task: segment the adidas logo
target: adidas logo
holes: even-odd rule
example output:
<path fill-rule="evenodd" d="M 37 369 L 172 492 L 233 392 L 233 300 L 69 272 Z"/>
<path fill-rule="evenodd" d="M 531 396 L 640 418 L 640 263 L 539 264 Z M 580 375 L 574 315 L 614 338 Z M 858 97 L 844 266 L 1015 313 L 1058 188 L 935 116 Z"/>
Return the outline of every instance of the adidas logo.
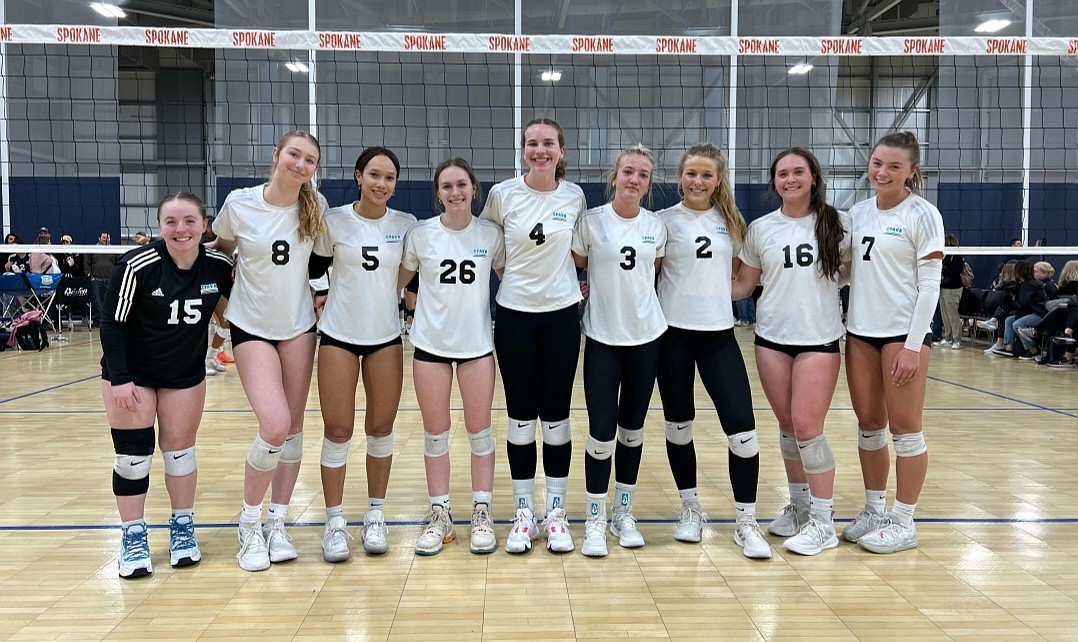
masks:
<path fill-rule="evenodd" d="M 161 288 L 157 288 L 156 290 L 151 293 L 151 296 L 158 297 L 163 297 L 165 296 Z"/>

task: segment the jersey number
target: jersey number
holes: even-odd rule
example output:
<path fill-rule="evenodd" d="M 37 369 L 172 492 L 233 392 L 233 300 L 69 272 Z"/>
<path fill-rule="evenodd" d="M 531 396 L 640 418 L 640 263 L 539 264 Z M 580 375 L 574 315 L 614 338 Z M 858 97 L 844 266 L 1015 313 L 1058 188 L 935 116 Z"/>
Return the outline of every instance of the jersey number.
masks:
<path fill-rule="evenodd" d="M 542 223 L 537 223 L 532 229 L 529 234 L 529 238 L 535 241 L 536 246 L 542 245 L 546 240 Z"/>
<path fill-rule="evenodd" d="M 863 257 L 862 257 L 864 261 L 870 261 L 871 259 L 870 254 L 876 239 L 872 236 L 864 236 L 862 240 L 862 245 L 868 244 Z"/>
<path fill-rule="evenodd" d="M 180 311 L 181 301 L 175 300 L 170 303 L 170 315 L 167 323 L 171 325 L 176 325 L 181 322 L 191 325 L 199 322 L 202 316 L 201 312 L 198 308 L 202 303 L 202 299 L 191 299 L 182 301 L 183 313 L 183 318 L 180 317 Z"/>
<path fill-rule="evenodd" d="M 636 264 L 636 257 L 637 253 L 634 247 L 626 246 L 620 249 L 620 251 L 624 257 L 624 259 L 619 265 L 624 270 L 631 270 L 635 268 Z"/>
<path fill-rule="evenodd" d="M 795 251 L 796 261 L 797 265 L 804 267 L 812 264 L 813 260 L 812 250 L 813 248 L 811 244 L 802 244 L 797 246 Z M 785 257 L 784 268 L 794 268 L 794 263 L 790 244 L 783 248 Z"/>
<path fill-rule="evenodd" d="M 458 276 L 454 274 L 458 269 L 458 265 L 456 261 L 449 259 L 444 259 L 440 265 L 444 270 L 440 276 L 440 282 L 447 284 L 454 284 L 458 282 Z M 470 260 L 464 260 L 459 263 L 459 282 L 465 284 L 470 284 L 475 282 L 476 276 L 474 271 L 477 266 L 475 262 Z"/>
<path fill-rule="evenodd" d="M 711 238 L 704 236 L 700 236 L 695 239 L 695 242 L 701 244 L 696 250 L 696 258 L 701 259 L 709 259 L 713 257 L 713 252 L 709 249 L 712 243 Z"/>
<path fill-rule="evenodd" d="M 271 247 L 271 260 L 276 265 L 286 265 L 289 261 L 289 254 L 290 246 L 288 242 L 284 240 L 276 240 Z"/>
<path fill-rule="evenodd" d="M 380 262 L 376 254 L 379 246 L 364 246 L 360 248 L 363 258 L 362 267 L 368 271 L 374 271 L 379 267 Z"/>

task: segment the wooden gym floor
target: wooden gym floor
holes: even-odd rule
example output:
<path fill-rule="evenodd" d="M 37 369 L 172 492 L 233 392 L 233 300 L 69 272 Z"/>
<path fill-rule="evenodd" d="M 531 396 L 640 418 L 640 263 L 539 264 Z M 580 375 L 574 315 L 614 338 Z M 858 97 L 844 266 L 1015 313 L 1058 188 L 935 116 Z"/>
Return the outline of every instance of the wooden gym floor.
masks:
<path fill-rule="evenodd" d="M 321 425 L 315 388 L 308 403 L 305 462 L 288 518 L 301 559 L 257 574 L 242 572 L 234 560 L 245 453 L 254 435 L 254 421 L 233 369 L 208 381 L 208 402 L 199 437 L 199 489 L 195 514 L 204 561 L 176 572 L 168 566 L 167 529 L 151 530 L 155 575 L 125 582 L 117 578 L 118 520 L 110 485 L 111 443 L 99 396 L 97 336 L 81 329 L 42 353 L 0 354 L 0 640 L 93 639 L 322 639 L 521 640 L 618 638 L 711 639 L 1078 639 L 1078 373 L 983 356 L 981 349 L 933 350 L 925 428 L 933 463 L 917 510 L 920 548 L 891 556 L 876 556 L 847 543 L 811 559 L 785 553 L 778 538 L 768 537 L 776 555 L 769 561 L 747 560 L 733 544 L 725 439 L 700 387 L 696 390 L 700 413 L 696 425 L 701 500 L 711 519 L 700 545 L 679 544 L 671 536 L 679 502 L 662 447 L 662 416 L 657 394 L 652 402 L 636 504 L 647 546 L 631 552 L 610 541 L 610 557 L 599 560 L 581 557 L 583 488 L 584 398 L 578 383 L 572 416 L 575 445 L 569 505 L 578 552 L 555 557 L 540 546 L 526 557 L 469 555 L 466 543 L 470 496 L 463 424 L 452 427 L 453 499 L 461 537 L 435 558 L 416 557 L 412 551 L 426 505 L 420 418 L 406 364 L 406 388 L 396 426 L 396 459 L 387 500 L 391 553 L 382 557 L 366 557 L 356 541 L 352 561 L 334 566 L 322 562 L 320 546 L 324 513 L 318 471 Z M 838 460 L 835 509 L 840 528 L 861 508 L 863 495 L 856 454 L 855 421 L 842 378 L 826 427 Z M 737 330 L 749 367 L 762 446 L 759 518 L 763 525 L 784 505 L 786 489 L 777 444 L 777 428 L 757 380 L 751 352 L 751 329 Z M 494 509 L 501 544 L 513 511 L 504 448 L 505 411 L 499 383 L 493 421 L 499 443 Z M 353 525 L 363 516 L 366 497 L 361 436 L 353 441 L 345 514 Z M 154 465 L 147 518 L 156 527 L 167 525 L 168 507 L 159 458 Z"/>

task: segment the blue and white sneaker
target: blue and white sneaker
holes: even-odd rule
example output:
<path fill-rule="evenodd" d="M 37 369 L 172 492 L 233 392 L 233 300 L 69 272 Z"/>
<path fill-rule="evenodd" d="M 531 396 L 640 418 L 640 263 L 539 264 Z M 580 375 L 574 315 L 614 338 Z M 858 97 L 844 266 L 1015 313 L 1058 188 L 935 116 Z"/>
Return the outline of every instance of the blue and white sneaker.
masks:
<path fill-rule="evenodd" d="M 201 553 L 196 539 L 193 518 L 189 515 L 184 514 L 170 518 L 170 564 L 174 567 L 182 567 L 197 564 L 201 559 Z"/>
<path fill-rule="evenodd" d="M 149 575 L 153 572 L 149 547 L 147 529 L 145 523 L 138 522 L 123 529 L 121 544 L 121 551 L 118 561 L 119 577 L 126 579 L 132 579 Z"/>

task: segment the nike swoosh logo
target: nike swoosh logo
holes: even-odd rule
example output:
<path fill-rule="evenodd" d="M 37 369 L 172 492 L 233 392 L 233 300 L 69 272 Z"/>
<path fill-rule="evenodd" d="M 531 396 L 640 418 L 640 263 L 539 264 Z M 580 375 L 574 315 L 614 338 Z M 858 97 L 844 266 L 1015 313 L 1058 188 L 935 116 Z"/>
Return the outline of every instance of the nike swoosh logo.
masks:
<path fill-rule="evenodd" d="M 803 449 L 807 446 L 801 445 L 799 443 L 798 447 L 799 449 Z"/>
<path fill-rule="evenodd" d="M 181 459 L 179 458 L 185 457 L 187 453 L 182 453 L 184 454 L 174 455 L 171 457 L 175 460 Z"/>
<path fill-rule="evenodd" d="M 751 440 L 753 438 L 745 438 L 747 439 L 743 439 L 739 440 L 741 444 L 744 444 Z"/>
<path fill-rule="evenodd" d="M 273 449 L 269 450 L 268 449 L 268 453 L 272 455 L 272 454 L 276 454 L 281 452 L 282 449 L 272 450 Z"/>
<path fill-rule="evenodd" d="M 685 425 L 678 425 L 677 427 L 676 425 L 676 430 L 680 431 L 684 430 L 689 426 Z"/>
<path fill-rule="evenodd" d="M 526 423 L 521 423 L 519 422 L 517 423 L 518 427 L 527 427 L 529 424 L 525 422 Z"/>

